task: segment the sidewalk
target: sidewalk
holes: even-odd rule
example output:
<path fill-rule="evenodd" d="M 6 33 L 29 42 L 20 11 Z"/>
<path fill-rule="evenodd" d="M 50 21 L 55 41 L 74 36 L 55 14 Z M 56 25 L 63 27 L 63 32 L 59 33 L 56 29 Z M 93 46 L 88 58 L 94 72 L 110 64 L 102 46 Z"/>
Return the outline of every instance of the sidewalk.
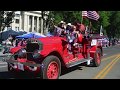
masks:
<path fill-rule="evenodd" d="M 3 54 L 1 51 L 0 53 L 0 62 L 4 62 L 6 61 L 3 61 L 7 59 L 11 57 L 9 55 L 11 54 Z"/>
<path fill-rule="evenodd" d="M 4 57 L 10 55 L 12 54 L 5 53 L 7 54 L 3 54 L 3 52 L 0 52 L 0 57 Z"/>

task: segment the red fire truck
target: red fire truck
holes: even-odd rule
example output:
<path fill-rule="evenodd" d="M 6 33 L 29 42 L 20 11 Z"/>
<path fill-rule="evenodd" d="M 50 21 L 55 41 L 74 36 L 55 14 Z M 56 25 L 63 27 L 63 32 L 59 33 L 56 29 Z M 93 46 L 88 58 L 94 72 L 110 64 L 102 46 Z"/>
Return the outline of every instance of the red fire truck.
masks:
<path fill-rule="evenodd" d="M 10 49 L 10 51 L 12 54 L 12 56 L 5 62 L 8 62 L 8 69 L 10 72 L 28 71 L 33 72 L 33 73 L 38 75 L 39 74 L 41 78 L 46 79 L 58 79 L 61 74 L 62 68 L 63 67 L 69 68 L 80 64 L 82 63 L 86 63 L 87 61 L 87 65 L 98 67 L 100 65 L 101 61 L 101 57 L 103 54 L 102 46 L 98 43 L 98 39 L 93 38 L 87 35 L 85 35 L 81 33 L 76 39 L 77 40 L 77 44 L 76 44 L 71 47 L 72 51 L 70 53 L 68 49 L 69 43 L 65 37 L 61 37 L 55 36 L 41 38 L 35 39 L 36 38 L 28 39 L 27 42 L 26 47 L 15 47 Z M 99 16 L 98 15 L 95 11 L 88 11 L 90 12 L 85 11 L 83 16 L 85 15 L 86 17 L 87 13 L 89 13 L 87 18 L 98 20 Z M 84 32 L 84 30 L 80 31 L 83 32 Z"/>
<path fill-rule="evenodd" d="M 63 37 L 51 36 L 53 37 L 47 37 L 35 39 L 36 38 L 28 39 L 27 42 L 26 47 L 15 47 L 10 49 L 10 51 L 12 54 L 12 56 L 8 59 L 6 61 L 8 64 L 8 71 L 13 72 L 27 71 L 32 72 L 35 74 L 39 74 L 41 78 L 46 79 L 58 79 L 61 73 L 61 68 L 64 67 L 69 68 L 77 65 L 82 63 L 86 63 L 87 61 L 87 65 L 98 67 L 100 65 L 101 61 L 102 52 L 102 48 L 103 47 L 99 46 L 97 39 L 90 39 L 86 37 L 83 37 L 82 33 L 78 38 L 77 45 L 73 46 L 72 47 L 72 53 L 69 53 L 68 48 L 68 41 Z"/>

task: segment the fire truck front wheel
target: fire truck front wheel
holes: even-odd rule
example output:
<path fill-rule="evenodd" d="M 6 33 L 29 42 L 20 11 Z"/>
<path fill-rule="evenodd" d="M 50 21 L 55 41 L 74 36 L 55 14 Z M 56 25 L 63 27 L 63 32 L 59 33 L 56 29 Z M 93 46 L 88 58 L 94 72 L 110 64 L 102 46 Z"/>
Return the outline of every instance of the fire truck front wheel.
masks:
<path fill-rule="evenodd" d="M 44 59 L 42 64 L 43 66 L 41 69 L 41 75 L 42 79 L 58 79 L 60 75 L 61 71 L 61 63 L 58 57 L 52 55 L 50 56 L 49 56 Z"/>
<path fill-rule="evenodd" d="M 98 67 L 101 63 L 101 50 L 99 49 L 98 48 L 94 54 L 94 56 L 90 63 L 91 64 L 87 66 L 94 67 Z"/>

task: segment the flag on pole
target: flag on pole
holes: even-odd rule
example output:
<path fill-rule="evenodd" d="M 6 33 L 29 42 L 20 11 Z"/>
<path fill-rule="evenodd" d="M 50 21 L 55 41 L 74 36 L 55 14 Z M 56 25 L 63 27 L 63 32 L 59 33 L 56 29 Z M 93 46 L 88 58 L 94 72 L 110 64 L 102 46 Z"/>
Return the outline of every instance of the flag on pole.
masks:
<path fill-rule="evenodd" d="M 82 11 L 82 15 L 83 17 L 87 17 L 87 11 Z"/>
<path fill-rule="evenodd" d="M 97 21 L 100 17 L 98 13 L 95 11 L 82 11 L 82 17 L 86 17 L 90 19 L 95 20 Z"/>
<path fill-rule="evenodd" d="M 100 36 L 103 36 L 103 29 L 101 24 L 100 31 Z"/>

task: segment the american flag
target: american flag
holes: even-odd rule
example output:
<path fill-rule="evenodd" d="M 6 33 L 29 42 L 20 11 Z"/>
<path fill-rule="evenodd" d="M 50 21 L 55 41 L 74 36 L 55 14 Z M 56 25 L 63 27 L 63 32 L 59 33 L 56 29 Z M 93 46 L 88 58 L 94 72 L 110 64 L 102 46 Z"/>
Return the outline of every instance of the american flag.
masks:
<path fill-rule="evenodd" d="M 96 20 L 96 21 L 100 18 L 99 14 L 95 11 L 82 11 L 82 16 L 85 17 L 90 18 L 88 19 Z"/>

